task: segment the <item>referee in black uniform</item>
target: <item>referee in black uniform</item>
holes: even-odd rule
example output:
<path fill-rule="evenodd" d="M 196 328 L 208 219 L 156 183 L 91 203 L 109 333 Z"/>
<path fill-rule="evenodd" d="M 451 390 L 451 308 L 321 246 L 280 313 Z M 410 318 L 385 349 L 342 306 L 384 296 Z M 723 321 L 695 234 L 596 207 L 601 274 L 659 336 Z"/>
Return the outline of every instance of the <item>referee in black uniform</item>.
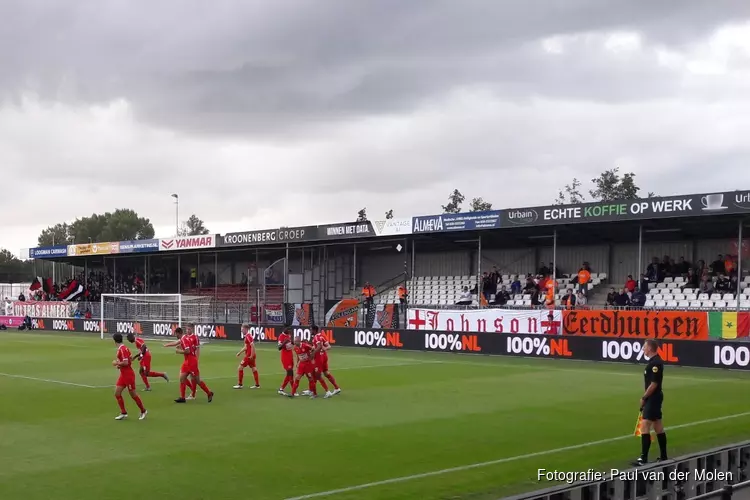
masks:
<path fill-rule="evenodd" d="M 656 340 L 647 340 L 644 345 L 644 353 L 649 360 L 644 373 L 645 392 L 640 401 L 640 407 L 642 412 L 641 433 L 641 455 L 633 465 L 640 466 L 648 463 L 648 457 L 651 440 L 650 432 L 652 428 L 656 433 L 660 450 L 659 462 L 667 460 L 667 440 L 662 421 L 662 404 L 664 398 L 662 388 L 664 364 L 658 353 L 658 344 Z"/>

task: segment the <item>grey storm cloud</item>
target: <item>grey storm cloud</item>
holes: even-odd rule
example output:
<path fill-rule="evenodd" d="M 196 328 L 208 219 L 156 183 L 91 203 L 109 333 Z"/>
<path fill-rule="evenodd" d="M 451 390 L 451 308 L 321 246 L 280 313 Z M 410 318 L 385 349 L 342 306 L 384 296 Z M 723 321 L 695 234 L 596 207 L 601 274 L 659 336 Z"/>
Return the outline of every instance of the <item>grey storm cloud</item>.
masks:
<path fill-rule="evenodd" d="M 670 95 L 679 78 L 646 62 L 639 71 L 621 69 L 596 54 L 578 54 L 550 63 L 532 41 L 553 35 L 605 30 L 638 30 L 648 42 L 678 47 L 704 35 L 725 22 L 750 16 L 750 2 L 739 0 L 608 1 L 596 0 L 452 1 L 398 0 L 244 2 L 240 1 L 210 2 L 171 0 L 138 4 L 122 0 L 62 2 L 27 0 L 0 3 L 5 42 L 0 47 L 0 88 L 8 98 L 31 90 L 44 99 L 90 103 L 124 97 L 131 102 L 140 120 L 199 133 L 275 134 L 363 116 L 407 112 L 452 89 L 468 85 L 486 85 L 502 98 L 522 100 L 533 96 L 610 101 L 635 100 Z"/>

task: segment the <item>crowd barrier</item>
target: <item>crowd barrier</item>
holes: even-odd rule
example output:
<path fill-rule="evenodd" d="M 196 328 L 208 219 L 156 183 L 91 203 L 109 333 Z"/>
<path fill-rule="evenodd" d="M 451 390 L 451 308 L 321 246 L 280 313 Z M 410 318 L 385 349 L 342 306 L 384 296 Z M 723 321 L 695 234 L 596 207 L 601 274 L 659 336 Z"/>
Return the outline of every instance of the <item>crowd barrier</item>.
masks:
<path fill-rule="evenodd" d="M 644 362 L 642 340 L 629 338 L 594 337 L 590 336 L 493 333 L 464 333 L 394 329 L 390 330 L 343 328 L 336 327 L 320 329 L 332 345 L 359 348 L 462 353 L 536 358 L 633 363 Z M 750 344 L 727 341 L 664 340 L 660 339 L 660 354 L 666 364 L 680 366 L 750 370 Z M 105 332 L 160 337 L 171 337 L 177 324 L 166 322 L 106 320 L 104 326 Z M 66 332 L 100 333 L 99 320 L 69 320 L 49 318 L 33 318 L 32 329 Z M 201 323 L 194 325 L 195 332 L 200 338 L 235 340 L 242 340 L 241 324 Z M 250 332 L 259 342 L 275 342 L 284 327 L 274 326 L 251 326 Z M 310 328 L 293 326 L 293 334 L 307 340 L 311 337 Z"/>

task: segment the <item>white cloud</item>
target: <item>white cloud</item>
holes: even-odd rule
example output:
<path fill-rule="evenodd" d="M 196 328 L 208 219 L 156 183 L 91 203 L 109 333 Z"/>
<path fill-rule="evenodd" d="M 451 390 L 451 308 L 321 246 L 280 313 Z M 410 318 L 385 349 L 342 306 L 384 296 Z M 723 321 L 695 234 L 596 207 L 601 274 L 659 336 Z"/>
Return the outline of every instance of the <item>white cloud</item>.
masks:
<path fill-rule="evenodd" d="M 372 100 L 385 103 L 383 109 L 365 106 L 347 114 L 284 115 L 285 125 L 279 125 L 274 114 L 252 116 L 254 127 L 223 133 L 213 129 L 203 132 L 194 124 L 242 121 L 253 113 L 245 109 L 199 112 L 186 107 L 192 126 L 153 119 L 153 110 L 144 114 L 142 99 L 124 89 L 114 98 L 82 99 L 100 89 L 71 69 L 55 94 L 31 92 L 44 86 L 33 70 L 17 89 L 20 98 L 0 100 L 0 160 L 7 195 L 0 198 L 0 209 L 6 215 L 0 245 L 13 251 L 34 245 L 39 231 L 51 224 L 126 206 L 153 220 L 159 235 L 170 235 L 175 224 L 171 192 L 180 193 L 182 218 L 196 212 L 214 233 L 351 220 L 364 205 L 373 220 L 392 208 L 398 217 L 435 213 L 453 188 L 460 188 L 469 199 L 480 195 L 500 208 L 552 202 L 557 189 L 575 177 L 586 180 L 615 165 L 635 172 L 642 188 L 662 194 L 736 188 L 747 168 L 750 101 L 746 88 L 750 70 L 750 25 L 739 22 L 710 31 L 681 44 L 669 44 L 636 24 L 608 29 L 550 30 L 514 44 L 492 45 L 467 53 L 465 60 L 453 54 L 412 69 L 412 59 L 396 50 L 369 66 L 366 60 L 312 80 L 316 97 L 328 100 L 332 108 L 373 82 L 371 73 L 387 67 L 394 79 L 377 78 Z M 401 77 L 411 70 L 449 80 L 408 98 L 409 106 L 390 106 L 386 97 L 402 96 L 410 81 Z M 266 78 L 272 88 L 274 72 L 292 70 L 301 60 L 289 53 L 265 62 L 278 67 L 252 73 L 255 80 Z M 204 98 L 212 102 L 237 89 L 221 81 Z M 301 99 L 295 88 L 279 97 L 287 114 L 289 101 Z M 209 39 L 221 46 L 230 43 L 214 31 Z M 164 63 L 168 50 L 160 45 L 157 58 Z M 257 127 L 268 115 L 269 131 Z M 240 53 L 232 52 L 233 62 L 242 61 Z M 151 103 L 170 96 L 151 95 Z M 190 68 L 184 58 L 177 65 Z M 130 56 L 128 65 L 139 64 Z"/>

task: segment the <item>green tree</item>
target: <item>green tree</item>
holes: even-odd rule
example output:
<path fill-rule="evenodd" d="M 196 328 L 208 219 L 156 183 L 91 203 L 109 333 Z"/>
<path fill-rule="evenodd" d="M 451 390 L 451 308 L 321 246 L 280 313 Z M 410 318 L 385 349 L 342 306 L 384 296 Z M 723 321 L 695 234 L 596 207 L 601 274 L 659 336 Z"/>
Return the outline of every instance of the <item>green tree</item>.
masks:
<path fill-rule="evenodd" d="M 38 246 L 43 247 L 43 246 L 64 245 L 73 243 L 73 239 L 70 233 L 70 226 L 66 223 L 58 223 L 43 230 L 38 238 Z"/>
<path fill-rule="evenodd" d="M 461 205 L 465 200 L 464 196 L 458 189 L 454 189 L 454 190 L 449 196 L 449 203 L 442 206 L 443 213 L 461 213 Z"/>
<path fill-rule="evenodd" d="M 358 211 L 358 215 L 356 221 L 357 222 L 366 222 L 367 220 L 366 207 Z"/>
<path fill-rule="evenodd" d="M 386 220 L 389 220 L 394 218 L 393 211 L 393 209 L 389 209 L 391 210 L 386 211 L 385 216 Z"/>
<path fill-rule="evenodd" d="M 470 212 L 476 212 L 487 211 L 492 210 L 492 203 L 486 202 L 480 197 L 476 198 L 473 198 L 471 202 L 471 207 Z"/>
<path fill-rule="evenodd" d="M 11 283 L 19 283 L 33 280 L 33 263 L 30 261 L 23 261 L 19 259 L 12 253 L 6 249 L 0 249 L 0 281 Z"/>
<path fill-rule="evenodd" d="M 209 230 L 205 226 L 204 221 L 199 218 L 193 213 L 186 221 L 182 223 L 179 232 L 178 236 L 189 236 L 204 235 L 209 234 Z"/>
<path fill-rule="evenodd" d="M 572 183 L 567 185 L 558 193 L 557 204 L 576 204 L 588 201 L 601 201 L 630 200 L 639 198 L 639 192 L 641 189 L 635 182 L 635 174 L 631 172 L 623 174 L 620 174 L 619 166 L 603 172 L 597 177 L 590 180 L 594 188 L 589 190 L 590 200 L 587 200 L 581 192 L 582 183 L 575 177 Z M 654 192 L 649 192 L 647 196 L 648 198 L 655 196 Z"/>
<path fill-rule="evenodd" d="M 54 237 L 55 244 L 77 244 L 81 243 L 146 239 L 154 238 L 154 229 L 149 219 L 141 217 L 134 211 L 130 209 L 119 209 L 112 212 L 107 212 L 103 214 L 93 214 L 89 217 L 78 218 L 72 224 L 57 224 L 42 231 L 38 239 L 39 244 L 43 246 L 51 245 Z M 67 232 L 67 237 L 64 242 L 57 239 L 66 236 Z"/>

